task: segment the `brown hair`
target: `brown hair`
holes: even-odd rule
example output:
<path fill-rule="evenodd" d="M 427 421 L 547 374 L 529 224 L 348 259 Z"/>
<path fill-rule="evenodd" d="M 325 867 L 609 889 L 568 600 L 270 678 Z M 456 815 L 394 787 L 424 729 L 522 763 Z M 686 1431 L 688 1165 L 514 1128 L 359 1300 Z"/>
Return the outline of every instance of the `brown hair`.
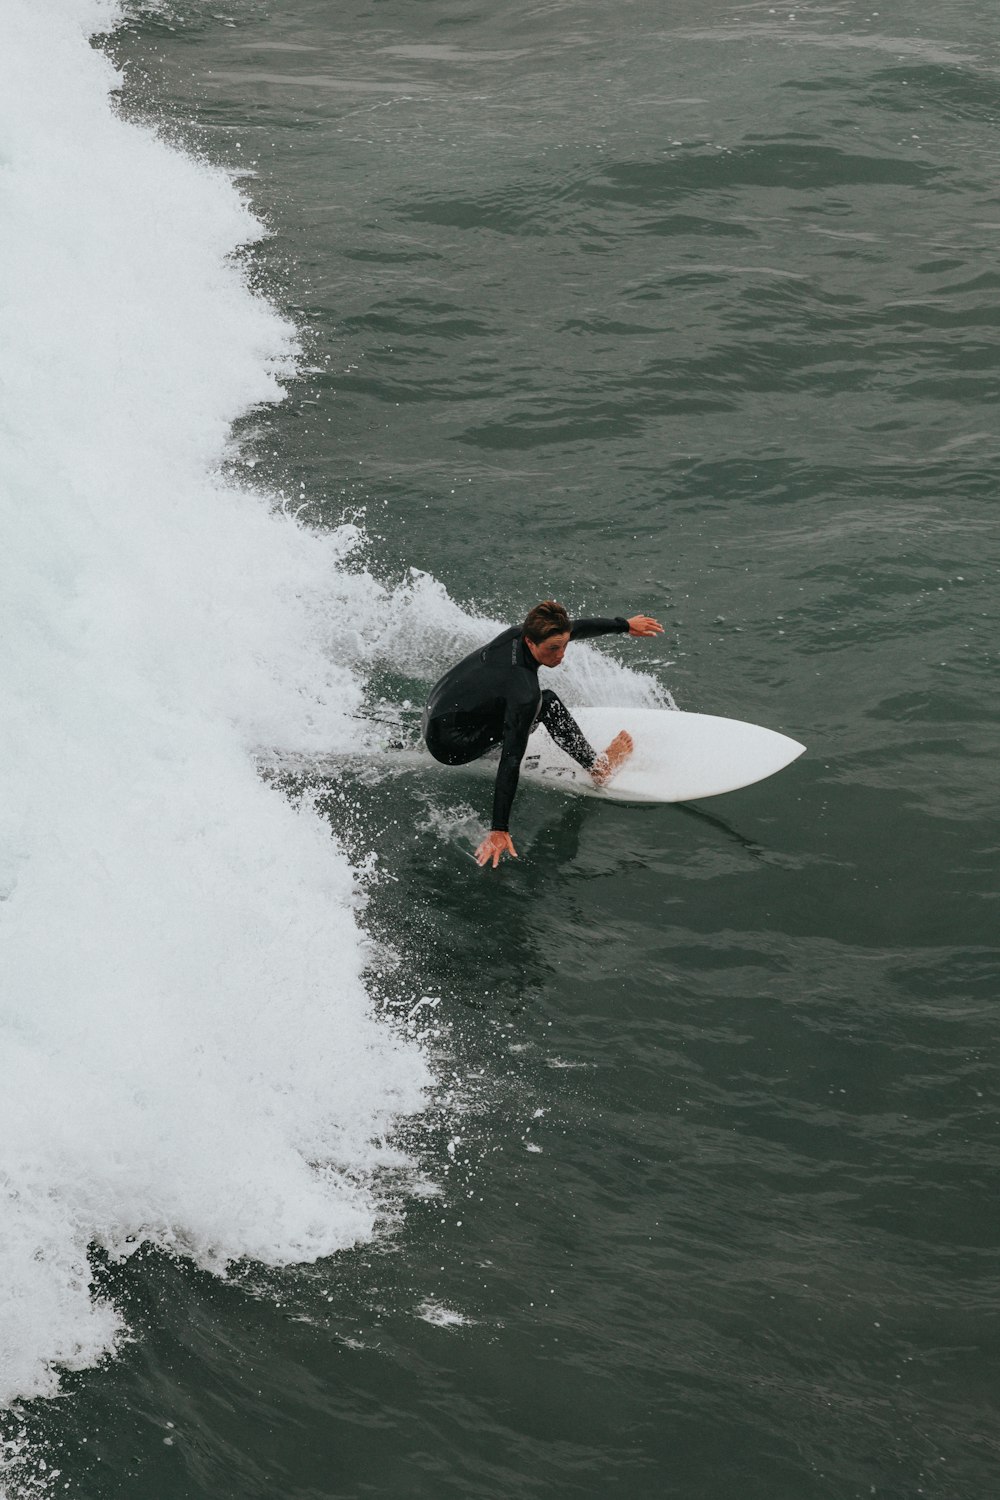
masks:
<path fill-rule="evenodd" d="M 547 600 L 538 604 L 528 612 L 523 625 L 523 634 L 537 645 L 549 637 L 570 632 L 570 619 L 564 606 L 553 600 Z"/>

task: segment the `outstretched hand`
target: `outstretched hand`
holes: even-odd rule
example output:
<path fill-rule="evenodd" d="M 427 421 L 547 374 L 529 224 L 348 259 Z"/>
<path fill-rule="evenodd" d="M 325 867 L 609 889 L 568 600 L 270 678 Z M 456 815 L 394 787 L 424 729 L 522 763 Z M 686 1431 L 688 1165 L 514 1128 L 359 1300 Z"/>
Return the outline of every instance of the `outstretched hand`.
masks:
<path fill-rule="evenodd" d="M 518 857 L 509 833 L 505 831 L 492 830 L 482 842 L 476 851 L 475 858 L 481 868 L 492 860 L 492 867 L 496 869 L 503 854 L 508 853 L 515 858 Z"/>
<path fill-rule="evenodd" d="M 658 621 L 651 617 L 643 615 L 637 615 L 629 618 L 629 634 L 634 636 L 647 637 L 663 633 L 663 627 Z"/>

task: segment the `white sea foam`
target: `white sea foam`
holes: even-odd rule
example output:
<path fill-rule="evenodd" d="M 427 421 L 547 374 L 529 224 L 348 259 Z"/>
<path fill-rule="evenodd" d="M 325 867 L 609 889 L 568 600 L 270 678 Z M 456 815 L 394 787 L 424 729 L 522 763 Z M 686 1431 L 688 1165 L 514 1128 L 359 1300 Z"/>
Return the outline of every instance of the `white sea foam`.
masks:
<path fill-rule="evenodd" d="M 375 1018 L 359 975 L 364 960 L 353 873 L 316 816 L 295 810 L 256 776 L 250 750 L 263 742 L 302 750 L 351 744 L 360 686 L 350 664 L 330 657 L 342 603 L 335 587 L 347 536 L 314 536 L 217 474 L 233 418 L 252 404 L 275 400 L 295 354 L 293 332 L 245 283 L 229 254 L 261 231 L 229 179 L 116 116 L 107 97 L 116 75 L 85 38 L 112 13 L 96 0 L 5 0 L 0 58 L 0 477 L 3 652 L 0 1063 L 0 1401 L 54 1391 L 60 1367 L 82 1367 L 113 1346 L 120 1320 L 93 1296 L 86 1249 L 95 1241 L 118 1253 L 147 1238 L 215 1267 L 244 1254 L 275 1263 L 326 1254 L 373 1232 L 380 1167 L 401 1161 L 390 1143 L 395 1120 L 421 1107 L 430 1074 L 421 1051 Z"/>
<path fill-rule="evenodd" d="M 475 650 L 513 623 L 517 616 L 506 619 L 468 613 L 450 597 L 440 581 L 414 568 L 405 582 L 389 589 L 370 576 L 348 571 L 341 574 L 342 618 L 346 625 L 337 642 L 338 656 L 366 669 L 376 664 L 390 665 L 397 673 L 432 680 L 457 659 Z M 561 667 L 545 671 L 544 680 L 569 703 L 621 706 L 673 707 L 669 693 L 649 673 L 623 663 L 590 644 L 574 644 Z M 346 526 L 343 530 L 345 544 L 355 540 Z M 522 601 L 523 613 L 535 600 Z"/>
<path fill-rule="evenodd" d="M 428 1299 L 417 1307 L 416 1311 L 418 1317 L 434 1326 L 444 1328 L 455 1328 L 468 1326 L 477 1321 L 455 1309 L 450 1308 L 432 1299 Z"/>
<path fill-rule="evenodd" d="M 229 178 L 116 115 L 108 98 L 118 78 L 87 35 L 114 22 L 111 0 L 4 0 L 0 77 L 0 458 L 2 676 L 0 834 L 0 1403 L 56 1390 L 59 1369 L 87 1366 L 115 1345 L 121 1320 L 93 1295 L 87 1248 L 97 1242 L 116 1255 L 147 1239 L 215 1268 L 244 1255 L 274 1264 L 326 1254 L 374 1232 L 380 1168 L 401 1164 L 392 1133 L 399 1116 L 422 1108 L 431 1074 L 418 1044 L 379 1022 L 364 991 L 354 872 L 310 810 L 295 810 L 257 777 L 252 753 L 261 747 L 309 755 L 355 747 L 364 678 L 377 665 L 429 679 L 506 623 L 468 615 L 425 573 L 390 589 L 347 562 L 358 532 L 308 533 L 265 499 L 219 476 L 235 416 L 278 398 L 296 357 L 294 330 L 250 290 L 230 255 L 262 230 Z M 656 701 L 652 681 L 578 647 L 563 679 L 570 701 Z"/>

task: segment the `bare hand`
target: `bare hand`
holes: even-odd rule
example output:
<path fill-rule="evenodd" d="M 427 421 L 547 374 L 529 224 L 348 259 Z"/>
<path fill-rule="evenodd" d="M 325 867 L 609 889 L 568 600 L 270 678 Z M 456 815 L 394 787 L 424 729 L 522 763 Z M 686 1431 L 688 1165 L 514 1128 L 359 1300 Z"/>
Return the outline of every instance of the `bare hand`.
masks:
<path fill-rule="evenodd" d="M 503 854 L 508 853 L 515 858 L 518 857 L 509 833 L 505 831 L 492 830 L 478 847 L 475 856 L 477 863 L 482 867 L 492 860 L 492 867 L 496 869 Z"/>
<path fill-rule="evenodd" d="M 629 618 L 628 622 L 630 635 L 641 637 L 649 637 L 663 632 L 663 626 L 654 618 L 643 615 L 637 615 Z"/>

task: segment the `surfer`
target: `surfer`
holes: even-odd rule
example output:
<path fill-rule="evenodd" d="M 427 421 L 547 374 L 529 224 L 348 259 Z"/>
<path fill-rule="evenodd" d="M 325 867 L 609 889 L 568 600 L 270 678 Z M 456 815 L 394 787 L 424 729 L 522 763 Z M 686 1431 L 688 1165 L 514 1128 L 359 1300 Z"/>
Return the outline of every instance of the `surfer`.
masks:
<path fill-rule="evenodd" d="M 477 863 L 497 867 L 504 852 L 517 857 L 507 825 L 529 736 L 539 723 L 544 724 L 556 744 L 588 771 L 597 785 L 605 784 L 633 750 L 632 737 L 623 729 L 601 754 L 594 750 L 556 693 L 539 688 L 538 667 L 558 667 L 570 642 L 615 632 L 644 638 L 662 633 L 663 626 L 646 615 L 571 621 L 563 605 L 549 599 L 533 607 L 521 625 L 512 626 L 484 647 L 467 656 L 448 671 L 433 688 L 423 715 L 423 734 L 430 753 L 443 764 L 466 764 L 500 744 L 501 754 L 495 783 L 491 830 L 475 852 Z"/>

